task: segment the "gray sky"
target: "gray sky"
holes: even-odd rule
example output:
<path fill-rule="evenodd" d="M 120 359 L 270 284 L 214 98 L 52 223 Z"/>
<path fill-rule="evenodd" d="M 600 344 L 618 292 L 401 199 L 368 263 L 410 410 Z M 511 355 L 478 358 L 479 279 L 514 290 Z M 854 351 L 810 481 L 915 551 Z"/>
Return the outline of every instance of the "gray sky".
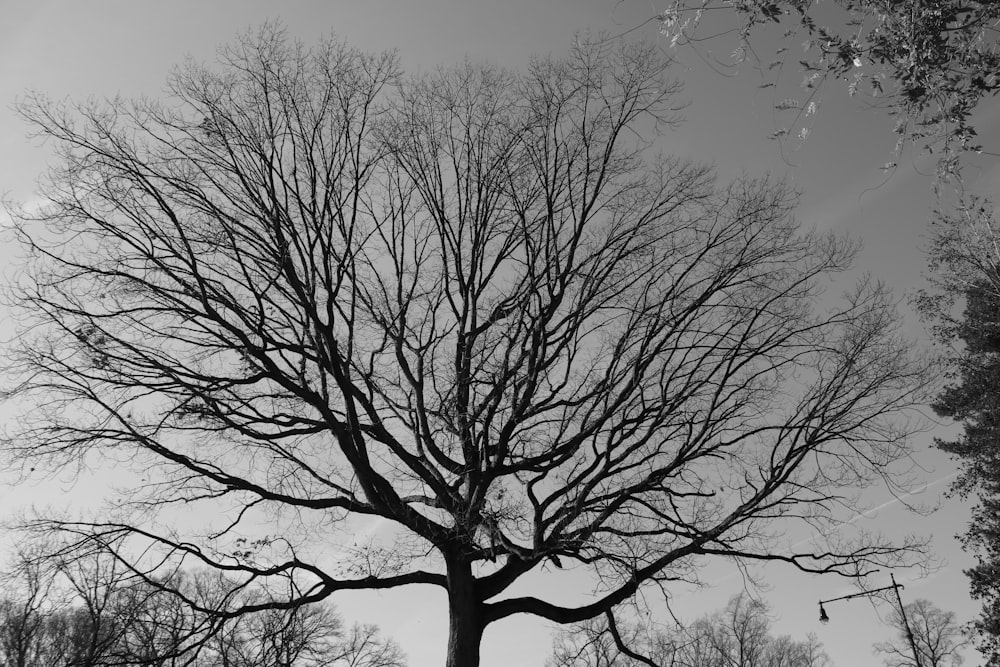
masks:
<path fill-rule="evenodd" d="M 620 32 L 636 27 L 657 11 L 656 0 L 364 0 L 304 0 L 276 3 L 253 0 L 142 2 L 131 1 L 45 2 L 5 2 L 0 46 L 0 191 L 13 200 L 31 201 L 35 180 L 51 158 L 47 147 L 25 136 L 26 128 L 9 107 L 29 87 L 56 97 L 160 96 L 169 69 L 188 55 L 198 60 L 211 59 L 217 46 L 266 19 L 280 18 L 291 35 L 310 43 L 330 31 L 358 46 L 374 50 L 397 49 L 408 71 L 455 63 L 466 57 L 516 68 L 526 64 L 529 55 L 564 52 L 577 30 Z M 894 158 L 890 119 L 834 86 L 820 100 L 808 140 L 781 146 L 768 137 L 788 119 L 775 109 L 775 90 L 759 88 L 760 76 L 751 70 L 731 79 L 704 66 L 713 56 L 680 50 L 675 75 L 686 83 L 687 122 L 663 138 L 662 148 L 716 164 L 724 175 L 770 173 L 790 179 L 803 193 L 799 216 L 806 224 L 853 234 L 866 242 L 858 267 L 884 280 L 902 296 L 918 287 L 923 264 L 920 247 L 933 204 L 930 162 L 905 158 L 894 172 L 879 169 Z M 828 609 L 833 620 L 827 627 L 818 624 L 816 600 L 854 592 L 844 580 L 806 576 L 775 566 L 759 573 L 771 588 L 764 593 L 776 616 L 776 630 L 800 637 L 815 631 L 839 667 L 860 667 L 880 664 L 869 647 L 889 635 L 876 610 L 863 601 L 837 603 Z M 971 564 L 952 537 L 965 527 L 967 508 L 959 501 L 943 501 L 942 510 L 927 519 L 907 512 L 882 490 L 871 490 L 872 504 L 882 508 L 858 521 L 870 529 L 901 536 L 908 532 L 933 535 L 936 553 L 947 564 L 925 579 L 916 572 L 897 572 L 907 601 L 924 596 L 967 621 L 976 613 L 961 569 Z M 415 589 L 381 594 L 346 594 L 334 600 L 348 617 L 379 624 L 403 645 L 414 667 L 443 664 L 446 624 L 443 594 L 435 590 Z M 519 618 L 491 626 L 486 635 L 483 664 L 487 667 L 542 665 L 549 650 L 549 626 L 531 618 Z M 711 590 L 677 590 L 673 610 L 686 620 L 720 608 L 744 583 L 728 566 L 713 566 L 705 580 L 717 582 Z M 931 449 L 932 432 L 914 441 L 928 487 L 916 502 L 936 504 L 954 470 L 949 461 Z M 1000 173 L 986 162 L 968 172 L 968 187 L 986 194 L 995 189 Z M 23 490 L 0 490 L 0 503 L 11 508 L 26 496 Z M 570 574 L 530 584 L 556 587 L 574 585 Z M 997 122 L 980 126 L 985 144 L 996 143 Z M 638 38 L 657 39 L 656 26 L 648 24 L 631 33 Z M 872 579 L 873 587 L 889 583 L 888 574 Z M 793 91 L 798 73 L 788 72 Z"/>

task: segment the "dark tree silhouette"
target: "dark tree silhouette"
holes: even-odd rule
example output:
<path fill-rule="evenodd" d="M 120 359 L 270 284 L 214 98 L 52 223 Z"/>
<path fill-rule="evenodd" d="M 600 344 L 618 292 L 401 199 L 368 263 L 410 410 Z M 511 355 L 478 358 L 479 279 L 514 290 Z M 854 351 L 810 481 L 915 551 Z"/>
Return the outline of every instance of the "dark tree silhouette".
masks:
<path fill-rule="evenodd" d="M 938 414 L 954 419 L 963 426 L 962 435 L 954 440 L 938 440 L 936 444 L 959 462 L 960 474 L 951 489 L 964 497 L 974 497 L 978 499 L 964 537 L 964 548 L 976 557 L 977 564 L 965 572 L 970 578 L 972 596 L 983 602 L 982 613 L 974 623 L 979 649 L 988 657 L 990 666 L 1000 665 L 1000 474 L 996 443 L 1000 430 L 997 387 L 1000 380 L 1000 281 L 997 225 L 990 206 L 986 201 L 968 200 L 953 215 L 940 217 L 936 222 L 929 252 L 933 288 L 921 294 L 917 303 L 937 339 L 946 346 L 950 360 L 949 384 L 939 393 L 933 407 Z"/>
<path fill-rule="evenodd" d="M 40 519 L 33 527 L 115 546 L 115 555 L 144 577 L 180 562 L 221 570 L 241 588 L 279 579 L 285 598 L 250 601 L 232 595 L 226 608 L 209 610 L 223 618 L 317 602 L 343 590 L 429 585 L 448 592 L 448 666 L 475 666 L 484 628 L 516 613 L 572 624 L 604 613 L 647 586 L 696 577 L 699 558 L 773 562 L 850 576 L 914 553 L 915 544 L 897 545 L 849 533 L 853 490 L 879 480 L 894 486 L 909 427 L 904 417 L 927 378 L 898 334 L 892 296 L 866 279 L 840 299 L 820 299 L 824 283 L 851 266 L 852 242 L 799 229 L 789 188 L 757 178 L 719 186 L 707 168 L 652 152 L 652 131 L 673 124 L 676 91 L 653 48 L 579 43 L 566 60 L 539 59 L 521 76 L 471 64 L 412 79 L 400 78 L 395 59 L 329 43 L 307 50 L 267 28 L 222 51 L 217 71 L 189 63 L 171 78 L 169 100 L 65 106 L 30 96 L 20 110 L 61 152 L 39 210 L 14 212 L 30 260 L 18 294 L 25 322 L 12 367 L 21 380 L 11 396 L 29 408 L 5 442 L 29 466 L 115 466 L 118 484 L 135 486 L 112 513 L 75 521 Z M 579 607 L 541 596 L 505 594 L 524 575 L 551 567 L 577 568 L 593 577 L 595 593 Z M 784 542 L 779 531 L 796 523 L 829 539 L 816 549 Z M 392 539 L 349 542 L 375 519 Z"/>

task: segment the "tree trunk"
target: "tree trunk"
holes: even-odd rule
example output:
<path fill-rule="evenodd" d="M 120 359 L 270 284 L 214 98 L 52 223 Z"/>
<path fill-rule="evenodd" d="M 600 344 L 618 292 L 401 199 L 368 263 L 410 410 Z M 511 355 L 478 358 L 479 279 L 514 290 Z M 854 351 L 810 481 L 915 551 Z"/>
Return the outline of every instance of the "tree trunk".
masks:
<path fill-rule="evenodd" d="M 447 567 L 449 599 L 449 635 L 446 667 L 478 667 L 480 663 L 480 645 L 484 629 L 482 603 L 476 591 L 476 581 L 472 574 L 470 562 L 449 562 Z"/>

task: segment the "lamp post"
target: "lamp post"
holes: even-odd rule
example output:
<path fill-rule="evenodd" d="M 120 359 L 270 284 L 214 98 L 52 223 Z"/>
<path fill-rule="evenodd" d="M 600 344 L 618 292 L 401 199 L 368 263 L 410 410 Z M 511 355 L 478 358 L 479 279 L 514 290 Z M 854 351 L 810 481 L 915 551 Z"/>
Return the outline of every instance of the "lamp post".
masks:
<path fill-rule="evenodd" d="M 890 590 L 894 592 L 902 619 L 915 661 L 916 667 L 922 667 L 919 655 L 913 634 L 909 625 L 904 606 L 903 605 L 898 591 L 904 587 L 896 582 L 893 574 L 890 573 L 892 584 L 889 586 L 839 597 L 827 600 L 819 600 L 820 613 L 819 618 L 820 622 L 825 624 L 829 622 L 829 617 L 824 606 L 832 602 L 851 599 L 861 597 L 869 597 L 877 593 Z"/>

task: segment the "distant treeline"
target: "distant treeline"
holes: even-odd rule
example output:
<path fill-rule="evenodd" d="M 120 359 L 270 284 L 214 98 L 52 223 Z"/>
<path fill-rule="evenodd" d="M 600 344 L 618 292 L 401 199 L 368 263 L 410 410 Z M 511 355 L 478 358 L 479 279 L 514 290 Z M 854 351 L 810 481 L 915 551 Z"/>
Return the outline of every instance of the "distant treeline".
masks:
<path fill-rule="evenodd" d="M 70 560 L 21 554 L 6 576 L 3 594 L 0 598 L 0 667 L 102 667 L 109 666 L 211 667 L 405 667 L 405 656 L 394 641 L 382 638 L 376 626 L 356 624 L 348 627 L 329 602 L 283 609 L 265 609 L 230 618 L 211 613 L 234 601 L 250 607 L 268 600 L 268 592 L 224 578 L 215 572 L 176 571 L 159 579 L 131 571 L 106 555 Z"/>

